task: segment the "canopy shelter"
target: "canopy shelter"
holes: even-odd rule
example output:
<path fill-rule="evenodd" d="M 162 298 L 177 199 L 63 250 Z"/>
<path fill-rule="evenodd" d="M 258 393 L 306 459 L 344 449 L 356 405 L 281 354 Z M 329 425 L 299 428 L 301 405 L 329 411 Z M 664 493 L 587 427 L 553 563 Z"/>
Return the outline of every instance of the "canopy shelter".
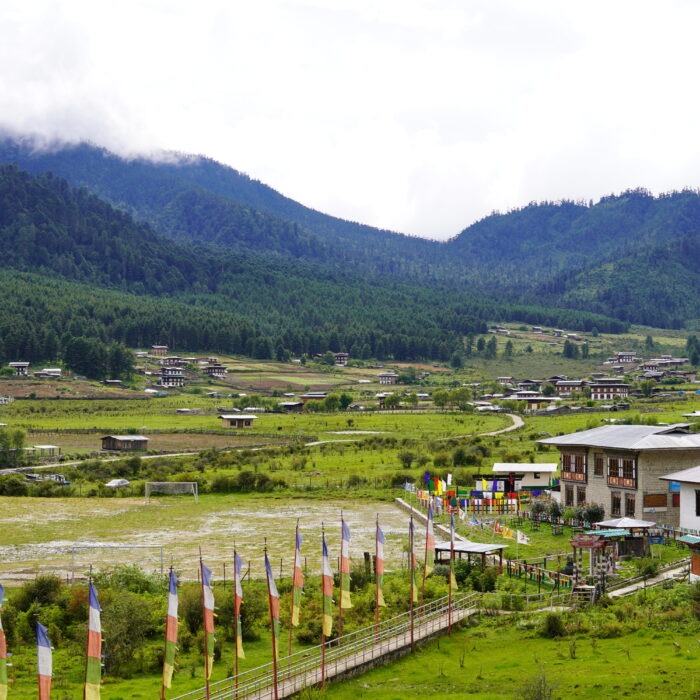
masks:
<path fill-rule="evenodd" d="M 621 528 L 631 529 L 640 528 L 651 528 L 656 526 L 655 522 L 640 520 L 628 517 L 619 518 L 595 523 L 595 528 L 598 529 Z"/>
<path fill-rule="evenodd" d="M 471 562 L 471 556 L 474 555 L 481 558 L 481 566 L 487 567 L 487 556 L 498 556 L 498 565 L 502 571 L 503 559 L 503 550 L 509 546 L 504 544 L 483 543 L 468 541 L 454 541 L 454 551 L 455 557 L 462 559 L 465 554 L 469 562 Z M 451 550 L 451 542 L 436 543 L 435 550 L 435 563 L 445 563 L 449 562 Z"/>
<path fill-rule="evenodd" d="M 623 517 L 619 518 L 595 523 L 592 533 L 597 534 L 612 530 L 626 530 L 626 535 L 619 537 L 613 537 L 616 541 L 617 553 L 620 556 L 648 556 L 650 552 L 648 534 L 648 530 L 656 526 L 655 522 L 640 520 L 629 517 Z"/>

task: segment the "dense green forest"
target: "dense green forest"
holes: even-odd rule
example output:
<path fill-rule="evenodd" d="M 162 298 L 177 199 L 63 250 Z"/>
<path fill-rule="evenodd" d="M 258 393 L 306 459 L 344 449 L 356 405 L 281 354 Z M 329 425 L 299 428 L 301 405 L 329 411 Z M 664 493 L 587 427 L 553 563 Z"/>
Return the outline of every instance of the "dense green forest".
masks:
<path fill-rule="evenodd" d="M 352 271 L 401 285 L 406 283 L 436 290 L 450 290 L 450 295 L 487 298 L 504 305 L 532 305 L 590 311 L 627 322 L 677 328 L 696 318 L 700 302 L 699 260 L 700 194 L 690 189 L 654 197 L 641 188 L 591 202 L 538 202 L 504 214 L 491 214 L 444 243 L 389 232 L 328 216 L 299 204 L 246 175 L 207 158 L 175 154 L 160 154 L 158 161 L 141 158 L 124 160 L 105 150 L 85 144 L 47 150 L 37 149 L 29 142 L 6 139 L 0 142 L 0 162 L 13 163 L 34 173 L 52 172 L 78 187 L 83 187 L 162 234 L 183 243 L 203 243 L 241 254 L 258 254 L 292 263 L 308 263 L 318 275 L 323 270 Z"/>
<path fill-rule="evenodd" d="M 201 243 L 173 242 L 83 189 L 75 189 L 51 174 L 33 176 L 12 166 L 0 166 L 0 240 L 5 252 L 0 269 L 0 290 L 5 301 L 0 312 L 0 359 L 45 360 L 64 354 L 73 338 L 94 338 L 105 344 L 115 341 L 135 348 L 161 342 L 180 349 L 223 351 L 263 358 L 346 350 L 359 358 L 446 359 L 462 347 L 465 334 L 485 332 L 487 321 L 515 320 L 613 332 L 623 330 L 626 325 L 602 316 L 566 310 L 516 306 L 437 286 L 414 286 L 390 277 L 365 274 L 277 256 L 263 256 Z"/>

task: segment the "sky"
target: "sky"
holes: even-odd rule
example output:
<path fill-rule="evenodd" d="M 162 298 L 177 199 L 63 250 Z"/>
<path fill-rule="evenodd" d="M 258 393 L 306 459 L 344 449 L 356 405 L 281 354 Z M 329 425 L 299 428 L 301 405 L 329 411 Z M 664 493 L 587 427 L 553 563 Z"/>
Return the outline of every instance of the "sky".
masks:
<path fill-rule="evenodd" d="M 700 3 L 690 0 L 567 0 L 198 0 L 1 0 L 0 15 L 0 129 L 13 135 L 28 135 L 43 144 L 89 141 L 128 157 L 168 150 L 205 155 L 243 172 L 307 206 L 343 218 L 418 236 L 446 240 L 494 211 L 504 212 L 541 200 L 595 201 L 602 196 L 642 186 L 655 194 L 700 185 L 700 91 L 698 87 Z"/>

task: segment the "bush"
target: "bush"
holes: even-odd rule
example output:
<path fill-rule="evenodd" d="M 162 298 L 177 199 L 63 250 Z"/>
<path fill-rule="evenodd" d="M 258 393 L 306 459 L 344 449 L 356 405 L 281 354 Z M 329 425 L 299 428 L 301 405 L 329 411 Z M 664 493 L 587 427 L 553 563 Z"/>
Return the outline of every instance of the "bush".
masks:
<path fill-rule="evenodd" d="M 6 475 L 0 476 L 0 496 L 26 496 L 28 493 L 28 489 L 27 484 L 24 478 L 16 474 Z"/>
<path fill-rule="evenodd" d="M 566 628 L 560 613 L 550 612 L 545 617 L 542 628 L 540 632 L 541 636 L 550 639 L 558 638 L 566 636 Z"/>

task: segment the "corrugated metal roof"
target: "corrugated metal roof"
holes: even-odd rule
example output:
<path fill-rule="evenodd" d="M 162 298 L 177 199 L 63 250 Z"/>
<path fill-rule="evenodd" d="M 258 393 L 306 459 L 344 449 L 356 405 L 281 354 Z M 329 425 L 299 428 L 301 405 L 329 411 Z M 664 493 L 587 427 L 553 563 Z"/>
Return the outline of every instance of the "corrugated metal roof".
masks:
<path fill-rule="evenodd" d="M 682 432 L 690 426 L 686 422 L 667 426 L 619 425 L 610 425 L 570 434 L 536 441 L 539 443 L 560 446 L 586 446 L 619 449 L 639 450 L 644 449 L 675 449 L 700 448 L 700 434 L 693 434 Z"/>
<path fill-rule="evenodd" d="M 659 477 L 661 479 L 671 481 L 675 481 L 683 483 L 700 483 L 700 465 L 683 470 L 675 472 Z"/>
<path fill-rule="evenodd" d="M 555 472 L 558 467 L 558 463 L 494 463 L 493 468 L 493 472 L 500 473 L 521 472 L 525 473 L 546 472 Z"/>

